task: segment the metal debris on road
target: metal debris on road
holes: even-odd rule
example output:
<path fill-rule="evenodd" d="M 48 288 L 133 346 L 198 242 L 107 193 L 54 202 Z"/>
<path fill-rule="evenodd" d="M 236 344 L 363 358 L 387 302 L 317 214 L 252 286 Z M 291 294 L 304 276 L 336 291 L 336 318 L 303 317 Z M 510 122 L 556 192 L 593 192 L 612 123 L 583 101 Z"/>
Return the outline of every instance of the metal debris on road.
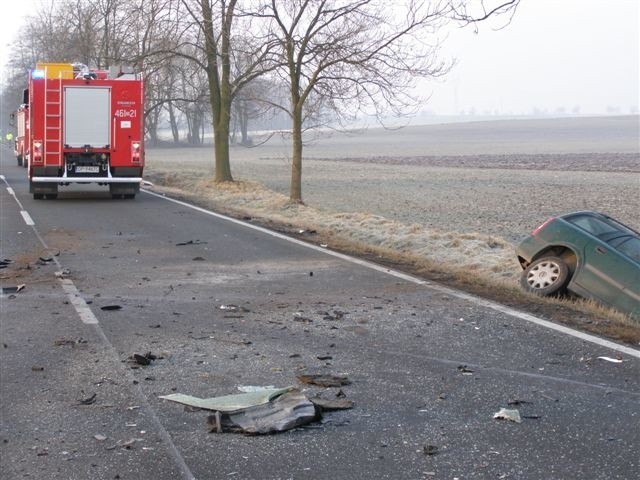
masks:
<path fill-rule="evenodd" d="M 24 284 L 20 284 L 20 285 L 8 287 L 2 287 L 1 292 L 3 294 L 11 294 L 20 292 L 25 289 L 26 285 Z"/>
<path fill-rule="evenodd" d="M 609 362 L 614 363 L 623 363 L 623 360 L 618 359 L 604 356 L 600 356 L 596 358 Z"/>
<path fill-rule="evenodd" d="M 297 376 L 297 377 L 300 382 L 306 384 L 314 385 L 324 387 L 338 387 L 351 384 L 351 382 L 348 377 L 343 375 L 339 376 L 338 375 L 322 374 L 305 374 Z"/>
<path fill-rule="evenodd" d="M 498 412 L 493 415 L 493 419 L 502 419 L 511 421 L 516 423 L 520 423 L 522 422 L 519 411 L 516 409 L 509 409 L 501 408 Z"/>
<path fill-rule="evenodd" d="M 438 455 L 439 451 L 439 447 L 435 445 L 426 445 L 424 446 L 423 447 L 423 453 L 428 456 Z"/>
<path fill-rule="evenodd" d="M 146 366 L 151 364 L 152 361 L 157 359 L 158 357 L 150 352 L 144 354 L 134 353 L 129 359 L 136 365 Z M 135 365 L 131 368 L 137 368 Z"/>
<path fill-rule="evenodd" d="M 99 308 L 104 311 L 114 311 L 121 310 L 123 306 L 119 305 L 107 305 Z"/>
<path fill-rule="evenodd" d="M 207 243 L 206 241 L 194 240 L 190 240 L 188 241 L 174 244 L 177 246 L 181 246 L 194 245 L 208 244 Z"/>
<path fill-rule="evenodd" d="M 265 404 L 257 405 L 230 412 L 224 412 L 216 411 L 214 415 L 209 415 L 207 421 L 211 430 L 220 433 L 227 431 L 231 432 L 253 434 L 266 434 L 282 432 L 305 425 L 317 419 L 318 415 L 314 405 L 305 394 L 298 390 L 291 390 L 287 392 L 277 396 Z"/>
<path fill-rule="evenodd" d="M 81 405 L 90 405 L 96 402 L 97 396 L 97 395 L 98 394 L 94 393 L 89 397 L 84 399 L 78 400 L 78 404 Z"/>

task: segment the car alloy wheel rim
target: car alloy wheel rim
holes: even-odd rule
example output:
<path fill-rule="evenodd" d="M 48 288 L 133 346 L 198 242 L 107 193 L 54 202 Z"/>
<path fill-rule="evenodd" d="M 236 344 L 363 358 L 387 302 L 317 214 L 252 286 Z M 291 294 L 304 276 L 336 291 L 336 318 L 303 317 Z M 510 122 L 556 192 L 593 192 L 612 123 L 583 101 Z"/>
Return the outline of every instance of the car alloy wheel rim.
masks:
<path fill-rule="evenodd" d="M 551 286 L 556 282 L 560 275 L 560 268 L 555 262 L 541 262 L 541 263 L 533 267 L 530 271 L 527 277 L 528 284 L 535 289 L 542 289 Z"/>

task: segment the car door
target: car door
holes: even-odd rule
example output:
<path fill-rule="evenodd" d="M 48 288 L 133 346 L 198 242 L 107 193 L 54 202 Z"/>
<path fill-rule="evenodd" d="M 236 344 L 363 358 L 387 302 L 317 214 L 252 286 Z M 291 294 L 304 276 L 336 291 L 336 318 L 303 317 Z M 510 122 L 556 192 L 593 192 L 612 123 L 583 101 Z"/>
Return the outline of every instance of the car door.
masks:
<path fill-rule="evenodd" d="M 640 313 L 640 261 L 634 260 L 629 251 L 625 253 L 617 248 L 623 244 L 636 248 L 636 239 L 625 236 L 606 241 L 593 238 L 586 243 L 584 251 L 584 263 L 581 273 L 576 281 L 585 292 L 594 297 L 623 311 Z"/>

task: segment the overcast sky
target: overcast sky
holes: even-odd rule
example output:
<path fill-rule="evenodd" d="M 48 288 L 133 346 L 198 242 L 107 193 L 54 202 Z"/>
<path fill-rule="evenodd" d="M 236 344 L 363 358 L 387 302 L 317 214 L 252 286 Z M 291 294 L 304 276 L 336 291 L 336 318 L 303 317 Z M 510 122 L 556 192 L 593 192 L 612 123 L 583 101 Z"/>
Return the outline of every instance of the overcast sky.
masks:
<path fill-rule="evenodd" d="M 427 90 L 433 94 L 425 109 L 440 114 L 474 113 L 530 114 L 536 111 L 550 114 L 579 112 L 583 114 L 624 113 L 638 113 L 640 81 L 640 0 L 521 0 L 520 6 L 511 24 L 504 29 L 496 31 L 489 25 L 481 25 L 478 35 L 470 29 L 455 29 L 446 41 L 443 52 L 448 57 L 457 59 L 457 65 L 447 77 L 427 84 Z M 11 3 L 8 11 L 0 17 L 0 66 L 4 64 L 10 53 L 6 45 L 16 34 L 23 15 L 27 14 L 39 0 L 19 0 Z"/>

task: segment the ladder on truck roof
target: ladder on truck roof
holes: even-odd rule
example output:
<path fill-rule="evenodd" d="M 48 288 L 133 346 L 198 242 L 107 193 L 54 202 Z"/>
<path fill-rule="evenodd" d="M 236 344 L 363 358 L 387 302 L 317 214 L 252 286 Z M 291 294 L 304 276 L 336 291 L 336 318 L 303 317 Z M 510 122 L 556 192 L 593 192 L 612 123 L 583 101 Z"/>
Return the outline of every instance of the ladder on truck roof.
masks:
<path fill-rule="evenodd" d="M 46 66 L 45 68 L 44 79 L 45 98 L 44 119 L 44 165 L 54 164 L 62 166 L 62 72 L 58 72 L 58 78 L 49 78 Z M 53 160 L 50 163 L 49 159 Z"/>

